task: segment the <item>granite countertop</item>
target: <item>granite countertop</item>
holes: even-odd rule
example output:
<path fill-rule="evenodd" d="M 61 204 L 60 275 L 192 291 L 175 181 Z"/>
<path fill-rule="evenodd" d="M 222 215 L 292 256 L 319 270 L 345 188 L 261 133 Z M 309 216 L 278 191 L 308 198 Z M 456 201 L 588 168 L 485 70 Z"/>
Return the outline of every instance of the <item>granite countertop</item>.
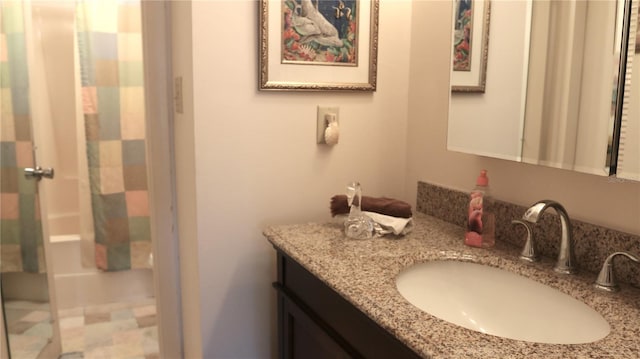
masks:
<path fill-rule="evenodd" d="M 474 248 L 463 245 L 464 229 L 418 212 L 414 217 L 415 227 L 412 233 L 401 239 L 385 238 L 358 240 L 345 237 L 342 225 L 337 222 L 274 226 L 265 229 L 264 234 L 273 245 L 294 259 L 379 324 L 423 357 L 442 358 L 523 358 L 638 358 L 640 354 L 640 289 L 623 285 L 620 292 L 611 294 L 597 291 L 591 286 L 596 276 L 592 272 L 569 276 L 554 274 L 552 260 L 544 259 L 540 263 L 526 264 L 518 260 L 519 249 L 499 241 L 493 249 Z M 417 308 L 404 299 L 396 289 L 395 278 L 405 268 L 413 264 L 438 259 L 462 260 L 503 268 L 551 286 L 584 302 L 600 313 L 610 323 L 611 331 L 607 337 L 594 343 L 566 345 L 534 343 L 503 338 L 466 329 L 437 318 Z"/>

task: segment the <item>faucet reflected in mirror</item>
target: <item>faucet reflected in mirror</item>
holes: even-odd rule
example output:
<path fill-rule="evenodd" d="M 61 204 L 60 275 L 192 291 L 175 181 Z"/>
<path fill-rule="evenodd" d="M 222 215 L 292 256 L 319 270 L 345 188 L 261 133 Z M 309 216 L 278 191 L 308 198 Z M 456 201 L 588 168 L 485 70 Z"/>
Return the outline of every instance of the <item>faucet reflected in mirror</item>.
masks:
<path fill-rule="evenodd" d="M 485 93 L 451 93 L 448 141 L 449 150 L 565 169 L 604 176 L 615 174 L 622 178 L 640 180 L 640 104 L 638 71 L 633 71 L 633 63 L 640 64 L 635 48 L 635 36 L 625 36 L 631 32 L 636 34 L 638 23 L 628 19 L 638 19 L 638 0 L 599 1 L 595 0 L 562 0 L 528 1 L 515 3 L 493 1 L 492 8 L 487 77 Z M 514 42 L 525 45 L 513 47 Z"/>

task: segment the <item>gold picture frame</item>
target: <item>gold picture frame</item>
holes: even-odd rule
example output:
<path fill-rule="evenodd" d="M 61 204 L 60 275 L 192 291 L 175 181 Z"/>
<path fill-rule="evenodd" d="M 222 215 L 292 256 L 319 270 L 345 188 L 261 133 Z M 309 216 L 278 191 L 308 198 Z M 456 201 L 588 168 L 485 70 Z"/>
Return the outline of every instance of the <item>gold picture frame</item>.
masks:
<path fill-rule="evenodd" d="M 451 92 L 477 92 L 484 93 L 486 84 L 490 25 L 490 14 L 491 4 L 490 0 L 454 0 L 454 16 L 452 32 L 453 43 L 452 50 Z"/>
<path fill-rule="evenodd" d="M 259 0 L 259 90 L 276 91 L 375 91 L 377 83 L 378 23 L 379 0 Z M 314 26 L 321 22 L 325 27 L 308 31 L 308 26 Z"/>

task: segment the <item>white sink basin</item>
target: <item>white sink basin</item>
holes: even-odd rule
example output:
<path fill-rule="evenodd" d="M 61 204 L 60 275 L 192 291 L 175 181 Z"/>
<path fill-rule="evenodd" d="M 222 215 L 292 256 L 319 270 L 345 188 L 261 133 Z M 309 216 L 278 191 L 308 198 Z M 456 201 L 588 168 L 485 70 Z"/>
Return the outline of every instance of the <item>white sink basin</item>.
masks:
<path fill-rule="evenodd" d="M 566 344 L 576 344 L 594 342 L 607 336 L 610 331 L 609 325 L 601 315 L 582 302 L 553 288 L 505 270 L 473 263 L 450 261 L 432 261 L 411 266 L 399 274 L 396 280 L 398 290 L 410 303 L 434 316 L 454 324 L 473 330 L 506 338 L 541 343 Z"/>

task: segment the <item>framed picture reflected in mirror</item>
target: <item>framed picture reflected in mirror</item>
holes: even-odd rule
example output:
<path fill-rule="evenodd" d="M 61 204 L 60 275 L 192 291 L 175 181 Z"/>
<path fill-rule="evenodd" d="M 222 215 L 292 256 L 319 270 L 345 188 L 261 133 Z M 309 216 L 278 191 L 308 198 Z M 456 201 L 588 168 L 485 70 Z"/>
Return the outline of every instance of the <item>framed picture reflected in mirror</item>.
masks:
<path fill-rule="evenodd" d="M 489 0 L 454 0 L 454 14 L 452 34 L 453 42 L 453 58 L 451 78 L 451 92 L 484 92 L 485 90 L 488 55 L 490 20 L 490 8 L 491 4 Z"/>

